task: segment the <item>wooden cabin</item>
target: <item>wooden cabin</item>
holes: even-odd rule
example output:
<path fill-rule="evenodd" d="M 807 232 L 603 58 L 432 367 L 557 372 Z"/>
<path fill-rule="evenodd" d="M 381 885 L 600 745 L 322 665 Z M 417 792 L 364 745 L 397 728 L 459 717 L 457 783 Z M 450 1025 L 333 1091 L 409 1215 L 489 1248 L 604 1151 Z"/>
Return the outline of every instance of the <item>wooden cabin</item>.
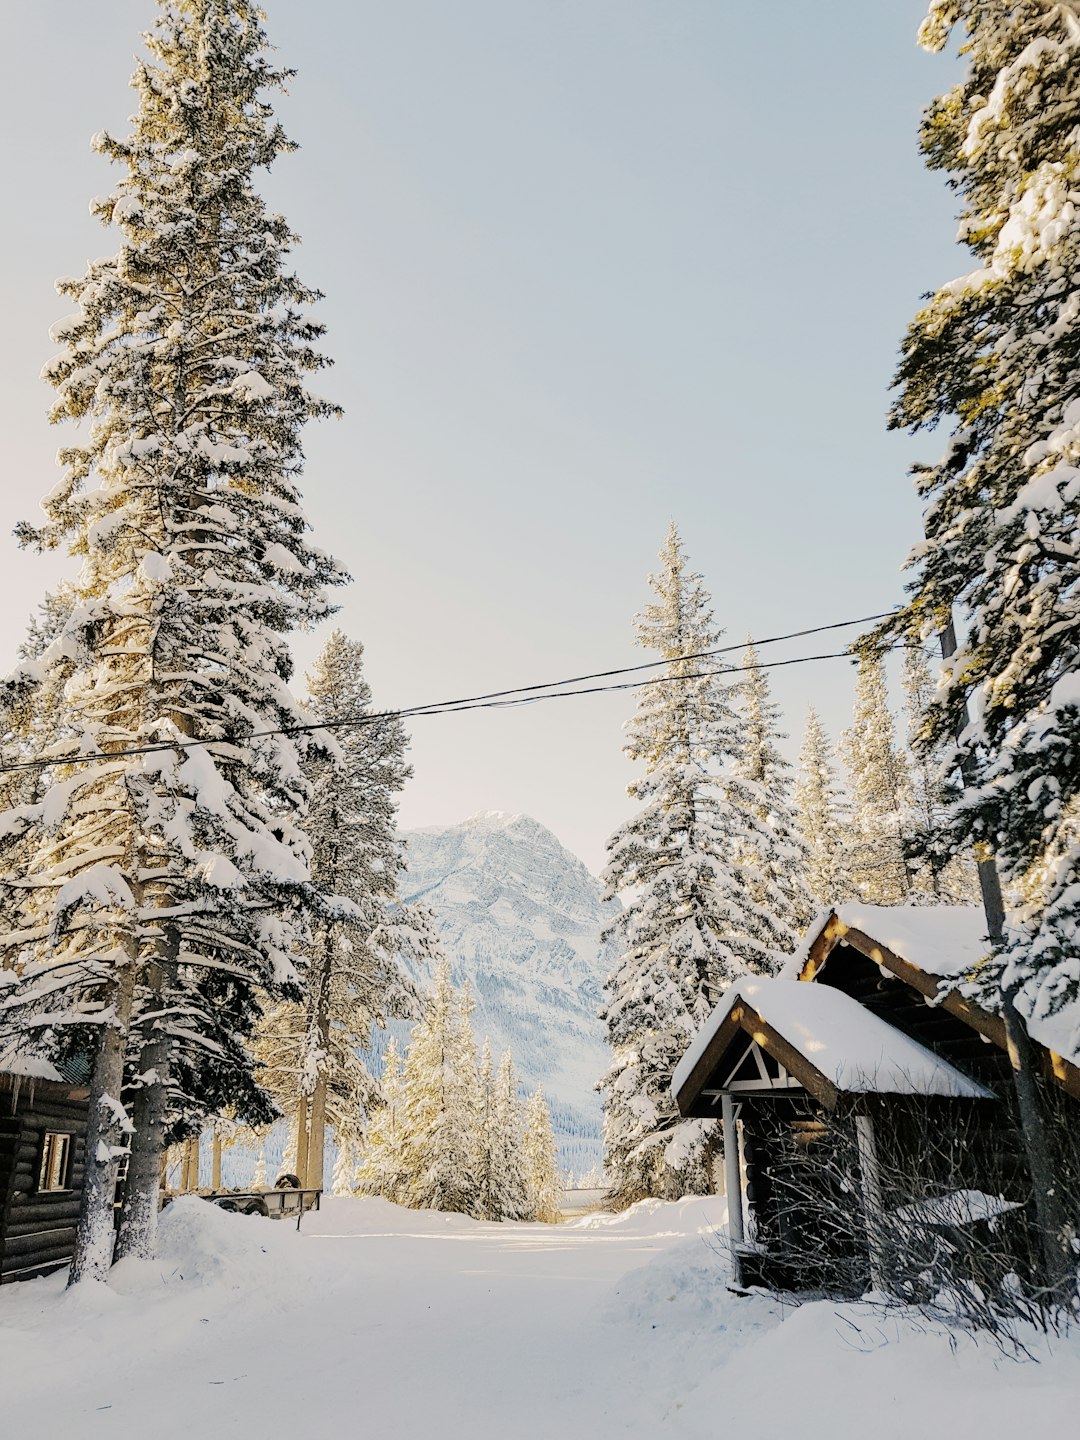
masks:
<path fill-rule="evenodd" d="M 78 1078 L 68 1079 L 50 1063 L 26 1056 L 0 1058 L 0 1283 L 43 1275 L 68 1264 L 72 1256 L 83 1184 L 89 1091 Z"/>
<path fill-rule="evenodd" d="M 737 1282 L 861 1293 L 869 1284 L 884 1289 L 895 1268 L 897 1245 L 908 1242 L 912 1216 L 951 1203 L 947 1218 L 926 1226 L 925 1247 L 957 1254 L 979 1224 L 1004 1234 L 991 1248 L 1017 1255 L 1032 1253 L 1029 1186 L 1013 1106 L 1011 1070 L 1001 1020 L 961 997 L 955 983 L 976 968 L 987 951 L 981 911 L 964 907 L 903 908 L 845 905 L 822 915 L 780 977 L 740 981 L 730 990 L 700 1032 L 673 1076 L 672 1091 L 682 1115 L 722 1120 L 733 1269 Z M 1067 1127 L 1077 1128 L 1080 1078 L 1076 1057 L 1063 1054 L 1061 1025 L 1031 1029 L 1046 1079 L 1065 1107 Z M 966 1277 L 994 1283 L 999 1276 L 971 1273 Z M 930 1264 L 916 1253 L 911 1269 Z"/>

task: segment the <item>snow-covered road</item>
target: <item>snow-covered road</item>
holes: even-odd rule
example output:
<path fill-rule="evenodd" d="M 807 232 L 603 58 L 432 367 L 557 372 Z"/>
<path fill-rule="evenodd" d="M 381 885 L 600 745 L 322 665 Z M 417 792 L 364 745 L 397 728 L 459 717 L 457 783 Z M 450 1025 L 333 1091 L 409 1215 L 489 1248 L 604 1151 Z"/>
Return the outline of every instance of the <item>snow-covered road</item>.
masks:
<path fill-rule="evenodd" d="M 297 1233 L 282 1225 L 227 1215 L 187 1199 L 163 1216 L 162 1259 L 152 1264 L 124 1262 L 109 1285 L 64 1293 L 59 1277 L 0 1292 L 0 1373 L 5 1435 L 153 1436 L 159 1440 L 269 1435 L 338 1440 L 342 1434 L 481 1440 L 597 1440 L 668 1434 L 694 1440 L 723 1436 L 752 1416 L 763 1440 L 797 1431 L 808 1440 L 863 1435 L 872 1413 L 875 1440 L 919 1434 L 962 1440 L 1055 1424 L 1066 1431 L 1080 1394 L 1080 1349 L 1056 1345 L 1044 1364 L 1018 1366 L 964 1340 L 954 1357 L 946 1339 L 854 1307 L 810 1305 L 784 1320 L 770 1300 L 730 1296 L 712 1227 L 724 1221 L 722 1200 L 647 1205 L 619 1218 L 595 1216 L 560 1226 L 478 1224 L 462 1217 L 403 1211 L 380 1201 L 332 1200 Z"/>

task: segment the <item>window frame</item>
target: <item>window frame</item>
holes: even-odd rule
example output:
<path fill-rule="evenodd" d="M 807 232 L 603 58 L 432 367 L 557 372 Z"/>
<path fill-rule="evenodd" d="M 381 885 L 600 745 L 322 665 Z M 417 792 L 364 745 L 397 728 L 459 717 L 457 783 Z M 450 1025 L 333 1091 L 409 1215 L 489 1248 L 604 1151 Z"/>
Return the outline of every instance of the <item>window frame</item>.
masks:
<path fill-rule="evenodd" d="M 38 1169 L 36 1193 L 40 1195 L 52 1195 L 70 1192 L 72 1188 L 70 1183 L 74 1146 L 74 1136 L 72 1132 L 45 1130 L 42 1136 L 40 1159 Z M 54 1152 L 58 1147 L 60 1151 L 59 1164 L 54 1158 Z"/>

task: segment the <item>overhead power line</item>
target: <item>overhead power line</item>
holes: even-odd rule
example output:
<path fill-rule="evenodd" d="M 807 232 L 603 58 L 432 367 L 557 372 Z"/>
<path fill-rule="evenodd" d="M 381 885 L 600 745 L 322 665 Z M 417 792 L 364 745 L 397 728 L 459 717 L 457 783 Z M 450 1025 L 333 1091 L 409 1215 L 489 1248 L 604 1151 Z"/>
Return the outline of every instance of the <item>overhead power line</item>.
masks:
<path fill-rule="evenodd" d="M 390 710 L 256 731 L 238 740 L 216 737 L 168 740 L 111 752 L 74 753 L 0 764 L 0 773 L 40 770 L 66 765 L 94 763 L 208 746 L 245 744 L 255 740 L 341 729 L 362 728 L 395 719 L 401 720 L 462 713 L 475 710 L 513 708 L 545 701 L 632 690 L 652 685 L 676 683 L 723 674 L 730 675 L 745 673 L 755 667 L 723 665 L 713 669 L 586 686 L 585 681 L 606 681 L 622 675 L 636 675 L 662 667 L 707 659 L 744 649 L 747 641 L 680 656 L 514 688 Z M 756 648 L 878 621 L 893 612 L 840 621 L 752 641 Z M 852 658 L 849 650 L 757 663 L 760 669 L 781 668 L 839 658 Z"/>

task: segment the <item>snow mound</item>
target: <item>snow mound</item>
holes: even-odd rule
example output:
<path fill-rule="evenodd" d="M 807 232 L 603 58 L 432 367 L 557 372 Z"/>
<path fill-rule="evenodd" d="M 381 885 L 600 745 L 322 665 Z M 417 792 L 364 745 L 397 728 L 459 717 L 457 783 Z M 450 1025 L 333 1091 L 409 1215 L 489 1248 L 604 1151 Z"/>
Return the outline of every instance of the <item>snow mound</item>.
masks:
<path fill-rule="evenodd" d="M 597 1212 L 566 1223 L 566 1229 L 611 1229 L 625 1235 L 662 1237 L 708 1234 L 727 1225 L 727 1203 L 721 1196 L 685 1197 L 677 1201 L 650 1199 L 640 1201 L 620 1212 Z"/>
<path fill-rule="evenodd" d="M 195 1195 L 178 1197 L 166 1206 L 159 1219 L 157 1254 L 155 1261 L 123 1260 L 110 1273 L 110 1286 L 121 1293 L 136 1294 L 147 1288 L 181 1284 L 243 1292 L 263 1288 L 291 1269 L 287 1253 L 295 1236 L 294 1226 L 260 1217 L 227 1212 Z"/>
<path fill-rule="evenodd" d="M 708 1336 L 710 1346 L 722 1345 L 724 1356 L 780 1321 L 779 1306 L 764 1296 L 735 1294 L 729 1287 L 730 1264 L 725 1241 L 706 1233 L 670 1245 L 651 1261 L 625 1274 L 601 1306 L 601 1312 L 607 1323 L 624 1324 L 638 1329 L 661 1330 L 681 1337 L 680 1344 L 692 1336 Z"/>

